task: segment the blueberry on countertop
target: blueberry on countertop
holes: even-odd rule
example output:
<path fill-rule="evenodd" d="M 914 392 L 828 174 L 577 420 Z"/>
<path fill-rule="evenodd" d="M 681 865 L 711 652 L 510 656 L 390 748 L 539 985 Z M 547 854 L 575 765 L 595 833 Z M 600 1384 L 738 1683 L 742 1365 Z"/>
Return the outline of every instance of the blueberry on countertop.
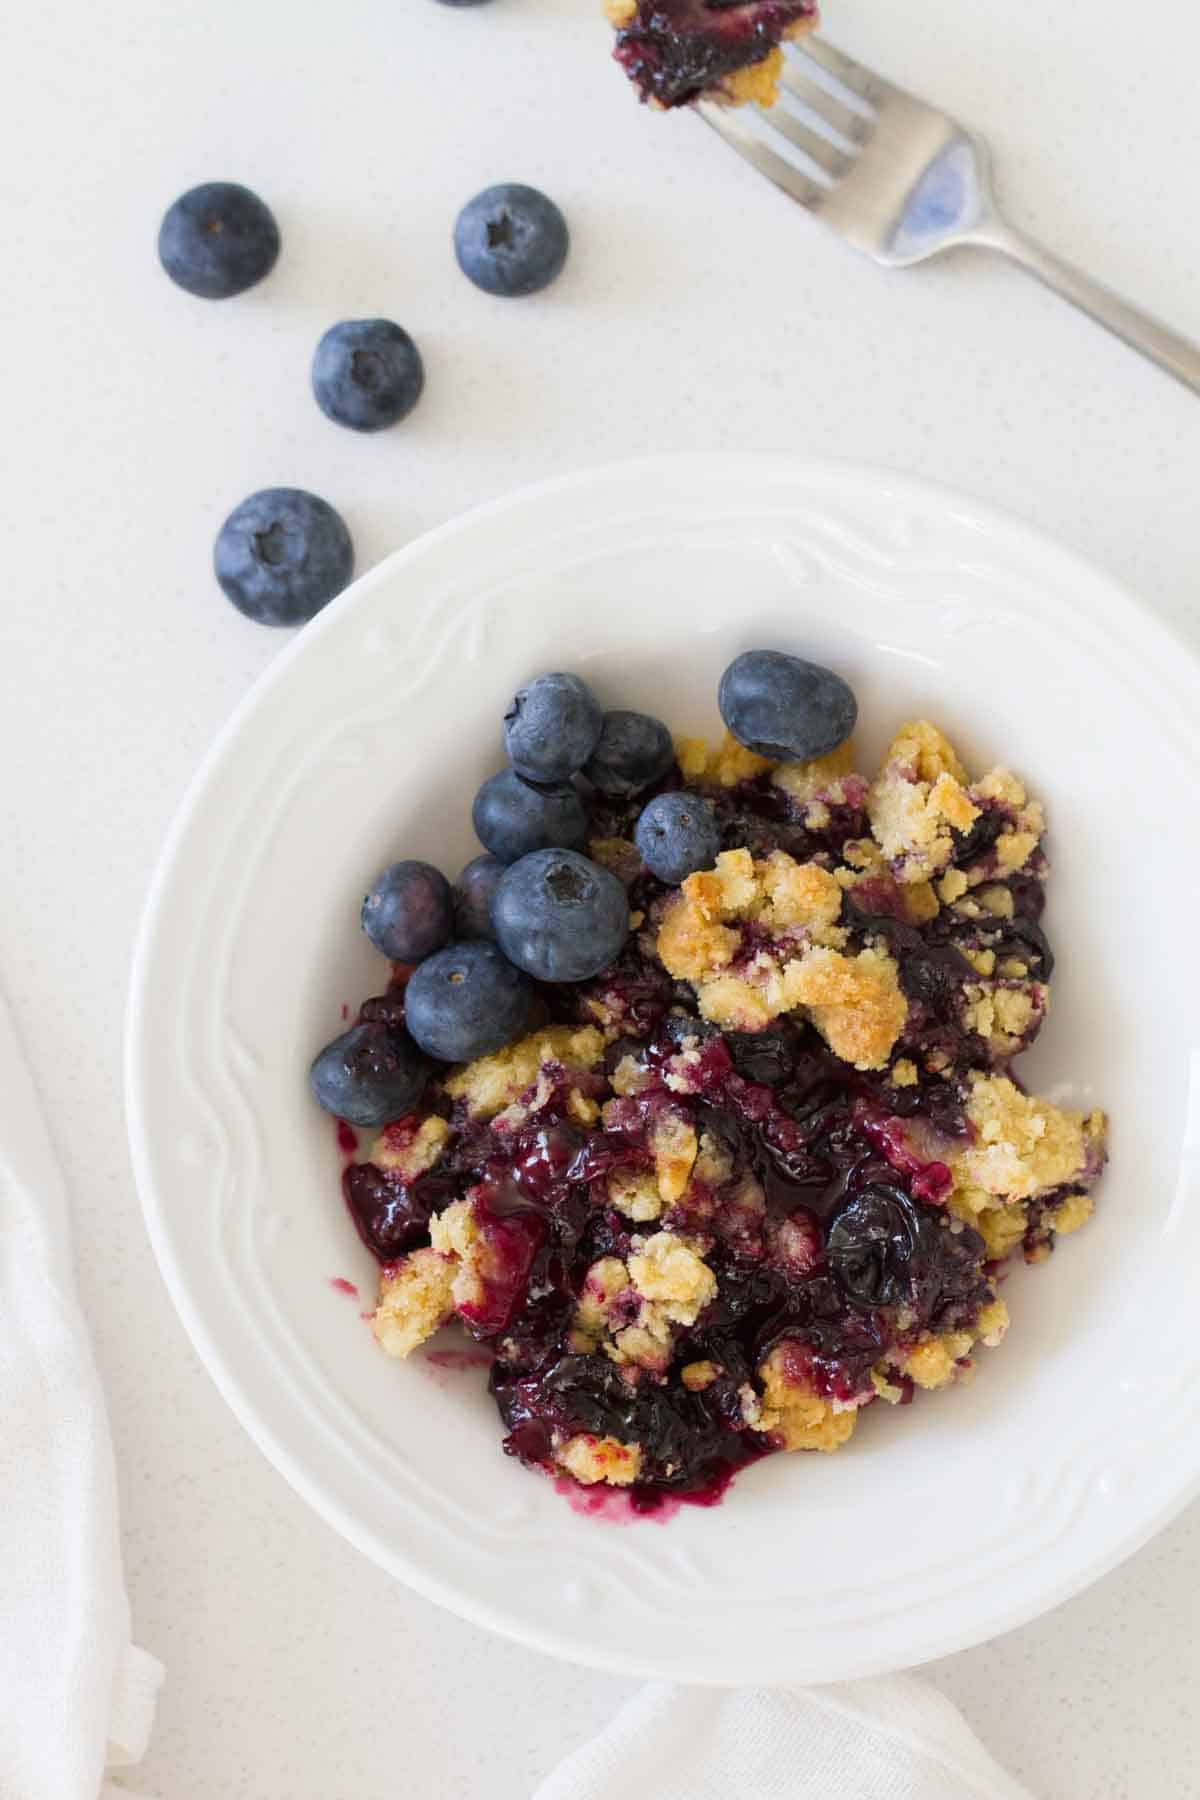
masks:
<path fill-rule="evenodd" d="M 568 255 L 569 239 L 567 223 L 556 204 L 533 187 L 505 182 L 491 187 L 474 197 L 459 213 L 454 236 L 456 256 L 463 273 L 485 292 L 504 297 L 526 296 L 545 288 L 559 276 Z"/>
<path fill-rule="evenodd" d="M 832 752 L 852 734 L 857 718 L 857 703 L 850 687 L 834 671 L 773 649 L 743 652 L 725 671 L 719 684 L 718 703 L 722 719 L 736 741 L 757 754 L 776 760 L 807 760 Z"/>
<path fill-rule="evenodd" d="M 422 861 L 406 860 L 391 865 L 379 876 L 364 899 L 361 914 L 362 928 L 373 945 L 394 962 L 414 965 L 449 942 L 454 924 L 452 891 L 445 877 L 436 868 Z"/>
<path fill-rule="evenodd" d="M 274 265 L 280 249 L 280 235 L 273 215 L 259 196 L 237 183 L 209 182 L 187 191 L 168 208 L 160 227 L 157 251 L 164 270 L 177 285 L 199 298 L 222 299 L 242 293 L 266 276 Z"/>
<path fill-rule="evenodd" d="M 571 785 L 536 786 L 525 781 L 510 768 L 491 777 L 479 789 L 472 808 L 472 823 L 479 841 L 506 865 L 533 851 L 555 846 L 575 848 L 583 844 L 587 836 L 587 818 L 577 791 Z"/>
<path fill-rule="evenodd" d="M 311 1064 L 309 1080 L 314 1099 L 327 1111 L 353 1125 L 374 1130 L 412 1110 L 423 1092 L 429 1073 L 427 1065 L 403 1030 L 379 1020 L 358 1024 L 329 1043 Z"/>
<path fill-rule="evenodd" d="M 312 387 L 318 406 L 332 421 L 361 432 L 379 431 L 402 420 L 415 406 L 424 387 L 424 370 L 420 353 L 408 332 L 388 319 L 344 320 L 328 328 L 318 343 L 312 364 Z"/>
<path fill-rule="evenodd" d="M 710 803 L 694 793 L 677 791 L 662 794 L 651 800 L 641 812 L 635 828 L 635 843 L 646 866 L 657 879 L 676 886 L 692 873 L 712 866 L 721 847 L 720 828 Z"/>
<path fill-rule="evenodd" d="M 527 781 L 546 784 L 562 782 L 581 769 L 593 751 L 601 734 L 603 716 L 599 705 L 587 685 L 574 674 L 555 672 L 539 676 L 518 689 L 505 715 L 503 733 L 506 752 L 515 771 Z"/>
<path fill-rule="evenodd" d="M 584 981 L 608 966 L 622 949 L 631 927 L 625 889 L 612 873 L 571 850 L 549 849 L 527 855 L 506 871 L 497 888 L 492 913 L 498 943 L 509 960 L 538 980 L 555 983 Z"/>
<path fill-rule="evenodd" d="M 243 614 L 259 623 L 290 627 L 308 621 L 349 583 L 353 570 L 353 545 L 341 516 L 325 500 L 298 488 L 263 489 L 243 501 L 225 520 L 214 546 L 215 575 L 224 593 Z"/>
<path fill-rule="evenodd" d="M 468 863 L 459 874 L 453 888 L 455 935 L 460 941 L 495 937 L 491 920 L 491 908 L 493 896 L 506 867 L 496 856 L 485 852 Z"/>
<path fill-rule="evenodd" d="M 670 732 L 663 722 L 651 716 L 634 711 L 615 710 L 604 713 L 599 739 L 583 768 L 583 773 L 601 793 L 611 797 L 628 797 L 641 791 L 663 777 L 674 764 L 674 748 Z"/>
<path fill-rule="evenodd" d="M 405 993 L 407 1026 L 412 1037 L 428 1055 L 445 1062 L 467 1061 L 494 1052 L 521 1035 L 529 1016 L 533 990 L 525 975 L 515 968 L 494 944 L 484 940 L 453 945 L 424 961 L 412 976 Z"/>

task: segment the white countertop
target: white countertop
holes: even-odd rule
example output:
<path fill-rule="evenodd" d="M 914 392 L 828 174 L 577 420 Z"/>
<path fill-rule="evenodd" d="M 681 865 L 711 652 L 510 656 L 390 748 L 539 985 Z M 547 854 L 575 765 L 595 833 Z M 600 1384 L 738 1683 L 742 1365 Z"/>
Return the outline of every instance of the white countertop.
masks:
<path fill-rule="evenodd" d="M 9 34 L 0 119 L 6 456 L 0 724 L 0 966 L 55 1123 L 75 1203 L 83 1288 L 113 1413 L 136 1637 L 169 1665 L 156 1738 L 135 1786 L 163 1800 L 370 1800 L 388 1793 L 521 1800 L 558 1757 L 609 1715 L 630 1685 L 509 1647 L 388 1583 L 305 1509 L 240 1431 L 191 1352 L 154 1268 L 131 1181 L 121 1109 L 121 1028 L 128 961 L 144 889 L 171 813 L 212 734 L 285 639 L 243 621 L 210 576 L 211 540 L 227 509 L 261 485 L 309 485 L 345 512 L 363 567 L 469 504 L 548 473 L 652 449 L 757 446 L 874 460 L 954 483 L 1026 516 L 1114 571 L 1195 641 L 1200 638 L 1200 403 L 1013 270 L 970 255 L 914 274 L 886 274 L 851 255 L 735 162 L 696 121 L 641 112 L 609 62 L 597 0 L 504 0 L 460 11 L 425 0 L 219 0 L 186 8 L 149 0 L 28 7 Z M 1200 337 L 1200 213 L 1195 204 L 1200 13 L 1173 0 L 1143 0 L 1133 40 L 1120 0 L 1067 0 L 1020 10 L 1004 0 L 827 0 L 830 36 L 969 119 L 989 136 L 1013 218 Z M 1198 1794 L 1200 1514 L 1195 1508 L 1122 1569 L 1043 1621 L 929 1671 L 1039 1800 L 1159 1800 Z M 187 185 L 236 178 L 261 192 L 280 218 L 284 254 L 268 284 L 216 306 L 175 291 L 157 269 L 153 242 L 162 208 Z M 500 178 L 540 184 L 564 206 L 575 238 L 567 275 L 545 296 L 518 304 L 487 299 L 457 274 L 449 242 L 457 206 Z M 363 439 L 325 422 L 307 390 L 311 346 L 336 317 L 394 316 L 422 345 L 429 382 L 420 410 L 394 433 Z"/>

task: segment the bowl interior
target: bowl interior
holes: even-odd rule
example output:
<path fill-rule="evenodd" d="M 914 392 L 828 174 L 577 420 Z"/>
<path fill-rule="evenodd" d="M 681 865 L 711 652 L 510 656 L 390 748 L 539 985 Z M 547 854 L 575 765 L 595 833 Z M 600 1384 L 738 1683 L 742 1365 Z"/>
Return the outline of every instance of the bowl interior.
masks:
<path fill-rule="evenodd" d="M 1186 1262 L 1196 1249 L 1195 1148 L 1186 1146 L 1192 1049 L 1184 945 L 1196 853 L 1178 827 L 1195 760 L 1179 651 L 1100 577 L 1016 527 L 939 494 L 860 472 L 724 458 L 683 460 L 580 478 L 469 517 L 382 566 L 308 631 L 261 685 L 215 750 L 172 837 L 148 912 L 130 1018 L 130 1108 L 134 1147 L 156 1249 L 192 1333 L 241 1417 L 298 1487 L 379 1562 L 459 1610 L 538 1644 L 610 1666 L 705 1681 L 840 1679 L 941 1653 L 1049 1606 L 1138 1542 L 1194 1482 L 1198 1453 L 1181 1458 L 1173 1408 L 1190 1405 Z M 976 1381 L 903 1410 L 874 1407 L 838 1457 L 776 1457 L 742 1474 L 723 1506 L 620 1528 L 575 1513 L 552 1488 L 499 1454 L 500 1428 L 480 1371 L 381 1358 L 358 1314 L 370 1304 L 376 1271 L 343 1211 L 335 1130 L 306 1098 L 306 1063 L 388 971 L 357 929 L 360 898 L 383 863 L 419 855 L 454 873 L 476 850 L 468 818 L 475 785 L 500 763 L 500 716 L 518 680 L 547 667 L 582 672 L 606 703 L 655 711 L 680 732 L 717 734 L 716 682 L 731 655 L 754 644 L 791 648 L 839 668 L 859 693 L 861 765 L 869 769 L 901 720 L 928 715 L 945 729 L 974 773 L 1007 762 L 1047 804 L 1052 865 L 1047 927 L 1058 957 L 1052 1015 L 1023 1075 L 1057 1100 L 1114 1112 L 1113 1153 L 1094 1221 L 1043 1267 L 1007 1278 L 1012 1330 L 1000 1354 L 982 1353 Z"/>

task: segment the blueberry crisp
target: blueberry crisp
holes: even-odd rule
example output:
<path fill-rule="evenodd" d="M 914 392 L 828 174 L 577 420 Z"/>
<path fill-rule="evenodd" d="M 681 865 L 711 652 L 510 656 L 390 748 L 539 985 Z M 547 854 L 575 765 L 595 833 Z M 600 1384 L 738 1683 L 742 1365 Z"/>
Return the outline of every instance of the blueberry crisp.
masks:
<path fill-rule="evenodd" d="M 614 55 L 645 101 L 663 108 L 680 107 L 702 96 L 733 104 L 755 102 L 767 107 L 774 103 L 782 60 L 781 42 L 813 29 L 819 20 L 816 0 L 605 0 L 604 11 L 618 33 Z"/>
<path fill-rule="evenodd" d="M 775 1451 L 840 1449 L 866 1409 L 969 1378 L 978 1349 L 1000 1344 L 1010 1318 L 1000 1288 L 1010 1257 L 1036 1263 L 1089 1218 L 1106 1153 L 1106 1121 L 1037 1098 L 1013 1071 L 1049 1012 L 1053 955 L 1041 923 L 1046 873 L 1043 808 L 1004 766 L 973 779 L 943 733 L 924 719 L 900 727 L 873 778 L 855 769 L 853 694 L 833 672 L 777 651 L 749 651 L 729 667 L 719 689 L 723 740 L 671 739 L 661 720 L 602 709 L 579 678 L 551 673 L 523 687 L 505 716 L 506 780 L 476 812 L 486 847 L 451 886 L 426 863 L 393 863 L 368 894 L 363 925 L 392 964 L 386 987 L 315 1060 L 309 1080 L 320 1105 L 368 1134 L 343 1176 L 349 1214 L 381 1270 L 371 1329 L 386 1354 L 405 1359 L 452 1320 L 486 1353 L 506 1452 L 566 1483 L 625 1489 L 635 1510 L 717 1498 L 739 1468 Z"/>

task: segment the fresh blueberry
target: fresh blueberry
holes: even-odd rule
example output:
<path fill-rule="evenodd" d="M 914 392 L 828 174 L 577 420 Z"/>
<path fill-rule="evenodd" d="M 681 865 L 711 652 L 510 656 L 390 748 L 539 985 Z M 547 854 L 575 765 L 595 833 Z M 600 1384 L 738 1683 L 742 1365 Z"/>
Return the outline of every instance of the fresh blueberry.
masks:
<path fill-rule="evenodd" d="M 533 851 L 555 846 L 578 847 L 587 839 L 587 819 L 577 791 L 569 785 L 543 787 L 524 782 L 513 770 L 506 770 L 489 778 L 477 792 L 472 811 L 473 827 L 481 843 L 506 865 Z"/>
<path fill-rule="evenodd" d="M 486 853 L 473 859 L 461 870 L 454 887 L 455 936 L 461 941 L 495 937 L 491 920 L 491 905 L 496 888 L 506 866 L 492 854 Z"/>
<path fill-rule="evenodd" d="M 292 626 L 308 621 L 350 582 L 355 553 L 343 519 L 328 503 L 303 489 L 277 488 L 258 491 L 240 504 L 225 521 L 215 543 L 214 564 L 217 580 L 226 595 L 246 617 L 267 625 Z"/>
<path fill-rule="evenodd" d="M 506 752 L 515 771 L 527 781 L 546 784 L 562 782 L 582 768 L 595 748 L 602 729 L 603 713 L 588 686 L 575 675 L 560 672 L 541 675 L 518 690 L 504 717 L 504 740 Z"/>
<path fill-rule="evenodd" d="M 362 928 L 373 945 L 395 963 L 414 964 L 444 946 L 451 938 L 453 927 L 453 901 L 449 883 L 439 870 L 424 862 L 408 860 L 395 863 L 382 872 L 364 899 L 361 915 Z"/>
<path fill-rule="evenodd" d="M 674 749 L 670 732 L 660 720 L 635 711 L 615 710 L 604 714 L 600 736 L 583 772 L 598 790 L 608 796 L 627 797 L 639 792 L 664 776 L 674 763 Z"/>
<path fill-rule="evenodd" d="M 646 866 L 657 879 L 676 886 L 692 873 L 712 866 L 721 847 L 720 828 L 710 803 L 696 794 L 676 791 L 662 794 L 651 800 L 641 812 L 635 828 L 635 842 Z"/>
<path fill-rule="evenodd" d="M 406 989 L 406 1015 L 409 1033 L 426 1053 L 442 1062 L 461 1062 L 492 1053 L 520 1036 L 527 1022 L 533 997 L 530 984 L 492 942 L 479 941 L 454 945 L 425 960 L 415 972 Z"/>
<path fill-rule="evenodd" d="M 174 202 L 163 217 L 158 238 L 158 254 L 164 270 L 177 285 L 196 296 L 211 299 L 229 298 L 250 288 L 269 273 L 279 254 L 280 236 L 275 219 L 261 198 L 237 183 L 213 182 L 194 187 Z"/>
<path fill-rule="evenodd" d="M 415 406 L 424 387 L 424 370 L 420 353 L 408 332 L 387 319 L 345 320 L 328 328 L 318 343 L 312 366 L 312 387 L 318 406 L 331 420 L 360 432 L 378 431 L 403 419 Z"/>
<path fill-rule="evenodd" d="M 378 1020 L 356 1025 L 326 1046 L 311 1064 L 309 1078 L 312 1095 L 325 1110 L 355 1126 L 376 1129 L 414 1109 L 428 1078 L 428 1068 L 405 1032 Z"/>
<path fill-rule="evenodd" d="M 584 981 L 608 966 L 623 948 L 631 926 L 625 889 L 612 873 L 571 850 L 547 849 L 523 857 L 504 873 L 493 901 L 493 921 L 499 945 L 511 962 L 539 980 L 555 983 Z"/>
<path fill-rule="evenodd" d="M 821 666 L 781 652 L 766 650 L 744 652 L 724 671 L 717 696 L 722 719 L 734 738 L 746 748 L 774 760 L 807 760 L 830 753 L 850 736 L 857 720 L 857 704 L 852 690 L 837 674 Z"/>
<path fill-rule="evenodd" d="M 472 282 L 486 292 L 503 297 L 526 296 L 547 287 L 560 274 L 568 255 L 569 237 L 566 221 L 558 207 L 540 191 L 522 184 L 503 183 L 484 190 L 462 208 L 455 226 L 455 250 L 461 270 Z"/>

